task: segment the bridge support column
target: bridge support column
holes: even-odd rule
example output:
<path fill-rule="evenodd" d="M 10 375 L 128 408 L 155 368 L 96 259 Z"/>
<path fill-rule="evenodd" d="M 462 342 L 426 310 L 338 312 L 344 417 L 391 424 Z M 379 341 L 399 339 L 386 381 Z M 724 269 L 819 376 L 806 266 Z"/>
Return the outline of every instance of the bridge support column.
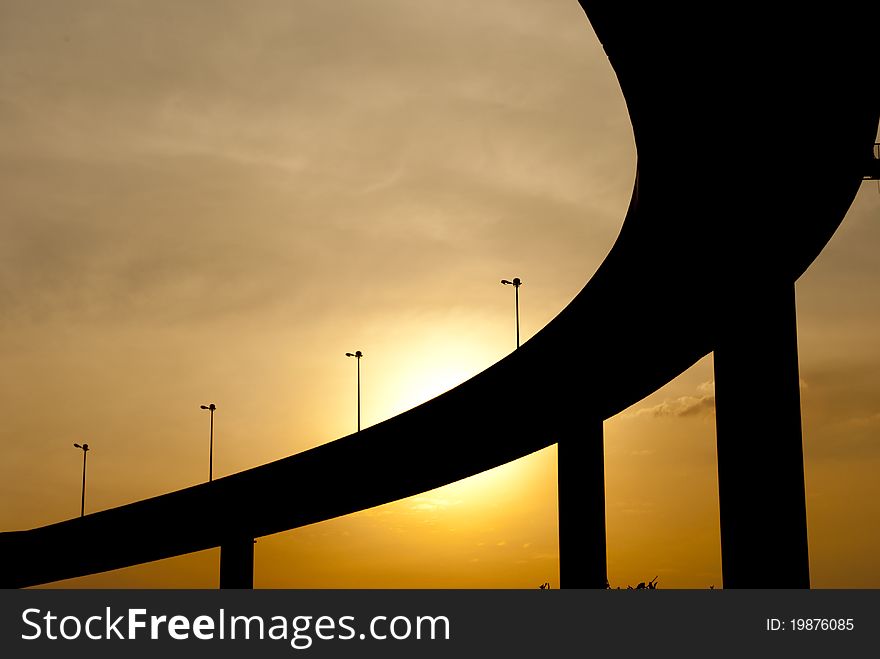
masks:
<path fill-rule="evenodd" d="M 607 583 L 606 537 L 605 516 L 605 488 L 603 423 L 601 419 L 586 418 L 573 422 L 566 437 L 558 442 L 558 507 L 560 588 L 605 588 Z"/>
<path fill-rule="evenodd" d="M 721 328 L 715 351 L 716 415 L 723 584 L 724 588 L 806 588 L 810 587 L 798 363 L 795 294 L 794 283 L 776 285 L 761 283 L 748 290 L 719 324 Z"/>
<path fill-rule="evenodd" d="M 254 540 L 247 535 L 225 540 L 221 546 L 220 561 L 220 589 L 253 589 L 254 559 Z"/>

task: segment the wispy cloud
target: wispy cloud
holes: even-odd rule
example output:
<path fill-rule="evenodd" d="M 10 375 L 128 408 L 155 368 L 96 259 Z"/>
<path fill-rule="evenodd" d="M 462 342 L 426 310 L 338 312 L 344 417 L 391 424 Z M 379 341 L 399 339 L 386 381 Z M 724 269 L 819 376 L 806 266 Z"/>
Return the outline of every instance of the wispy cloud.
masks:
<path fill-rule="evenodd" d="M 460 504 L 461 500 L 453 500 L 442 498 L 420 496 L 422 497 L 416 497 L 412 500 L 412 504 L 409 506 L 409 510 L 420 512 L 433 512 L 447 509 L 452 506 Z"/>
<path fill-rule="evenodd" d="M 630 417 L 650 416 L 655 417 L 697 417 L 715 414 L 715 380 L 709 380 L 698 385 L 696 395 L 683 396 L 676 398 L 667 399 L 660 403 L 652 406 L 641 408 L 630 414 Z M 807 390 L 809 386 L 806 380 L 799 378 L 799 387 L 801 391 Z"/>
<path fill-rule="evenodd" d="M 646 416 L 659 417 L 694 417 L 715 414 L 715 403 L 714 380 L 699 384 L 698 389 L 698 395 L 692 396 L 684 396 L 672 399 L 668 399 L 656 405 L 639 409 L 632 413 L 632 417 Z"/>
<path fill-rule="evenodd" d="M 880 425 L 880 412 L 871 415 L 855 417 L 849 420 L 850 424 L 857 427 L 866 427 Z"/>
<path fill-rule="evenodd" d="M 650 515 L 655 513 L 655 503 L 648 501 L 616 501 L 613 507 L 616 511 L 625 515 Z"/>

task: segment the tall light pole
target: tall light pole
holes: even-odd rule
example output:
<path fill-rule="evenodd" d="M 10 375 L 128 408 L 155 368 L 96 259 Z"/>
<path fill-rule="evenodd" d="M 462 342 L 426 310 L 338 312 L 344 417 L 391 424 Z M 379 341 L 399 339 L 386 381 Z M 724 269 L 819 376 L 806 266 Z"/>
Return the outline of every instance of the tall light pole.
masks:
<path fill-rule="evenodd" d="M 356 358 L 357 366 L 357 431 L 360 432 L 361 428 L 361 397 L 360 374 L 360 369 L 359 364 L 360 360 L 363 356 L 363 353 L 358 349 L 357 351 L 353 353 L 349 352 L 345 353 L 347 357 L 352 357 Z"/>
<path fill-rule="evenodd" d="M 518 290 L 522 282 L 518 277 L 511 280 L 502 279 L 501 283 L 505 285 L 510 285 L 514 286 L 515 292 L 515 303 L 516 325 L 516 347 L 520 348 L 520 334 L 519 311 L 519 303 Z"/>
<path fill-rule="evenodd" d="M 82 484 L 81 507 L 81 517 L 84 517 L 84 509 L 86 485 L 86 463 L 87 453 L 89 450 L 89 445 L 86 443 L 82 444 L 74 443 L 74 447 L 83 450 L 83 463 Z"/>
<path fill-rule="evenodd" d="M 213 420 L 216 407 L 214 403 L 210 403 L 209 405 L 201 405 L 200 408 L 204 410 L 208 410 L 210 413 L 210 438 L 209 461 L 209 483 L 214 479 L 212 478 L 213 472 Z"/>

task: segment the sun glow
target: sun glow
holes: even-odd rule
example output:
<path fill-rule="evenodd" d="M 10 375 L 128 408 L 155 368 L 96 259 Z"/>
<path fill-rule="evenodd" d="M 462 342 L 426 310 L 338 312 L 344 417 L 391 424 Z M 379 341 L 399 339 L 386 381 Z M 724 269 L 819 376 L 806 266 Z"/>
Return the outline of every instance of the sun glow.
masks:
<path fill-rule="evenodd" d="M 438 396 L 471 378 L 498 360 L 502 353 L 493 347 L 489 336 L 491 329 L 486 323 L 476 334 L 470 326 L 471 333 L 452 330 L 445 336 L 440 336 L 438 332 L 425 333 L 422 327 L 422 335 L 404 346 L 394 346 L 394 355 L 388 364 L 375 367 L 385 372 L 375 386 L 375 394 L 370 395 L 373 412 L 377 421 L 406 411 Z M 377 357 L 374 363 L 380 363 Z"/>

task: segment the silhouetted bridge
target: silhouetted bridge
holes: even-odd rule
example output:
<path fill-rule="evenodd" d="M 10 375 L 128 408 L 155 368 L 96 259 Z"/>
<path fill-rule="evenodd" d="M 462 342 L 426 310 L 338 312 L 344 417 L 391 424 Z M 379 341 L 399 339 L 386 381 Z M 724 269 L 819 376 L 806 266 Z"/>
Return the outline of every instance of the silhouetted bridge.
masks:
<path fill-rule="evenodd" d="M 561 585 L 601 588 L 606 583 L 603 420 L 641 400 L 714 350 L 723 581 L 725 587 L 809 587 L 809 575 L 798 376 L 794 283 L 830 239 L 856 194 L 879 121 L 878 85 L 873 84 L 877 3 L 764 3 L 694 6 L 689 3 L 642 3 L 637 9 L 617 0 L 580 0 L 615 70 L 628 106 L 638 153 L 637 183 L 618 239 L 596 274 L 565 309 L 522 348 L 462 385 L 397 417 L 309 451 L 195 487 L 32 530 L 0 534 L 0 586 L 21 587 L 90 574 L 221 546 L 221 587 L 252 586 L 253 539 L 394 501 L 482 472 L 558 442 Z M 728 145 L 723 156 L 706 163 L 718 138 Z M 508 391 L 519 393 L 518 415 L 509 414 Z M 441 445 L 427 457 L 418 449 Z"/>

